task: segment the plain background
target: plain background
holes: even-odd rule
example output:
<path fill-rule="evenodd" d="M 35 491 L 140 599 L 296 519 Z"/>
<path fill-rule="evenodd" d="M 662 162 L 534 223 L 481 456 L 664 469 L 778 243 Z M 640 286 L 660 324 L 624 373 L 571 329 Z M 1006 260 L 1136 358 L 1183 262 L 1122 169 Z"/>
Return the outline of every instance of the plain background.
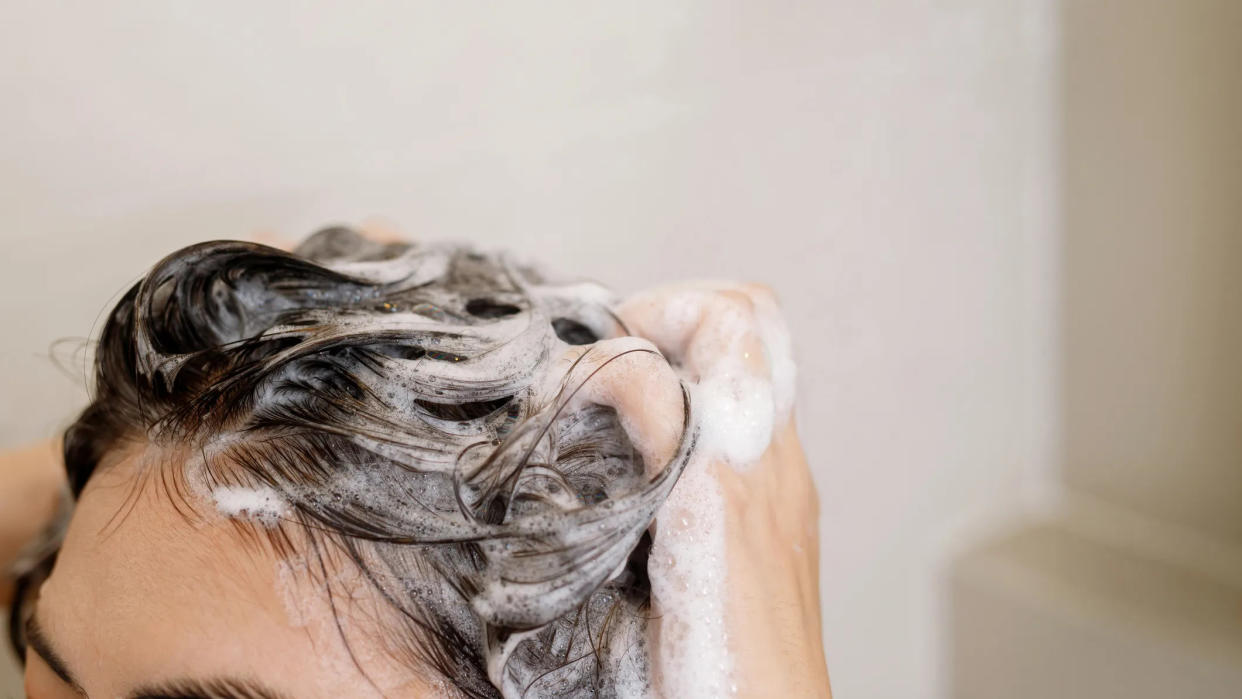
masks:
<path fill-rule="evenodd" d="M 8 3 L 0 27 L 0 447 L 45 438 L 64 426 L 85 398 L 72 340 L 89 335 L 100 313 L 157 258 L 189 242 L 275 232 L 295 238 L 326 224 L 380 219 L 418 239 L 462 238 L 513 249 L 626 290 L 691 276 L 759 280 L 774 286 L 785 304 L 800 364 L 798 419 L 822 498 L 822 589 L 825 636 L 834 688 L 840 697 L 929 697 L 941 683 L 937 589 L 947 544 L 967 522 L 1019 509 L 1044 495 L 1056 477 L 1058 365 L 1057 12 L 1052 0 L 847 1 L 730 3 L 691 1 L 594 4 L 144 2 Z"/>

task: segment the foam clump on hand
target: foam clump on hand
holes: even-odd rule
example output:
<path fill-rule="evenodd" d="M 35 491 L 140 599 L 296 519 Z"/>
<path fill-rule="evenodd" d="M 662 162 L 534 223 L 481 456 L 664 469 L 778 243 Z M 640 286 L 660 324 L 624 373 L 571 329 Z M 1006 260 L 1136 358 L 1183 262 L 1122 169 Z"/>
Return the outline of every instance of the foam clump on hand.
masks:
<path fill-rule="evenodd" d="M 716 282 L 702 282 L 647 291 L 628 299 L 623 306 L 623 314 L 637 334 L 652 340 L 678 367 L 694 398 L 695 424 L 699 431 L 698 450 L 743 471 L 758 460 L 770 443 L 775 424 L 787 421 L 792 408 L 796 373 L 789 336 L 775 301 L 767 291 L 742 291 L 743 287 Z"/>

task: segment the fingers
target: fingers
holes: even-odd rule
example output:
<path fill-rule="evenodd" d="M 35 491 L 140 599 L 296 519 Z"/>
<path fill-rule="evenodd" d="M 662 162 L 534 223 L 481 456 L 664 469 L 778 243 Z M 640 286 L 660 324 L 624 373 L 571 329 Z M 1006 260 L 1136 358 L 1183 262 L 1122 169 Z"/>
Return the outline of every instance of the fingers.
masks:
<path fill-rule="evenodd" d="M 409 237 L 403 234 L 393 223 L 381 218 L 372 218 L 364 221 L 356 230 L 359 235 L 374 242 L 387 244 L 394 243 L 409 242 Z M 273 229 L 261 229 L 253 232 L 249 237 L 252 242 L 287 251 L 292 251 L 298 247 L 299 242 L 283 233 Z"/>
<path fill-rule="evenodd" d="M 793 364 L 788 339 L 771 290 L 761 285 L 728 285 L 717 283 L 693 283 L 653 290 L 633 297 L 623 303 L 617 312 L 633 333 L 649 338 L 674 361 L 682 373 L 692 384 L 693 404 L 702 449 L 738 467 L 749 467 L 766 451 L 775 429 L 788 422 L 793 392 Z"/>
<path fill-rule="evenodd" d="M 623 337 L 584 346 L 572 346 L 559 358 L 552 374 L 557 380 L 556 388 L 570 401 L 570 407 L 585 402 L 612 407 L 616 411 L 622 427 L 642 457 L 648 477 L 658 474 L 674 456 L 682 439 L 685 419 L 685 409 L 681 382 L 667 362 L 651 342 L 635 337 Z"/>
<path fill-rule="evenodd" d="M 386 219 L 373 217 L 363 221 L 358 230 L 362 236 L 379 243 L 397 243 L 410 242 L 410 237 L 402 232 L 396 224 Z"/>
<path fill-rule="evenodd" d="M 726 285 L 714 283 L 693 283 L 656 289 L 633 296 L 620 306 L 617 313 L 634 334 L 650 339 L 697 380 L 709 374 L 724 362 L 738 361 L 753 375 L 764 378 L 771 374 L 757 314 L 759 306 L 775 308 L 775 296 L 762 285 Z"/>
<path fill-rule="evenodd" d="M 263 229 L 253 232 L 250 236 L 251 241 L 263 245 L 285 251 L 292 251 L 298 244 L 286 236 L 277 231 L 269 229 Z"/>

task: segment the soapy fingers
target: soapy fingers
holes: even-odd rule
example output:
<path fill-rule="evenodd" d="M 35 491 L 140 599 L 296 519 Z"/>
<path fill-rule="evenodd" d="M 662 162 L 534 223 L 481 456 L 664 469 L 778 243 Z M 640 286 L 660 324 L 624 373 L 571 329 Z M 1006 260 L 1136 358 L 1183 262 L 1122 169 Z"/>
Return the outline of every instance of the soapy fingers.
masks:
<path fill-rule="evenodd" d="M 788 337 L 772 292 L 762 285 L 728 285 L 716 283 L 693 283 L 653 290 L 632 297 L 623 304 L 617 313 L 632 333 L 651 340 L 660 348 L 692 387 L 702 449 L 740 469 L 758 461 L 777 430 L 789 421 L 793 400 L 795 371 Z"/>
<path fill-rule="evenodd" d="M 632 333 L 653 340 L 688 384 L 701 448 L 658 517 L 649 567 L 653 591 L 652 658 L 657 692 L 667 697 L 750 696 L 830 696 L 821 638 L 818 587 L 817 497 L 792 421 L 794 371 L 789 342 L 773 293 L 763 286 L 698 283 L 653 290 L 628 299 L 617 313 Z"/>
<path fill-rule="evenodd" d="M 549 375 L 555 378 L 556 385 L 545 387 L 545 391 L 563 394 L 572 410 L 575 404 L 585 402 L 614 408 L 623 428 L 643 458 L 648 477 L 653 476 L 667 465 L 677 450 L 683 436 L 686 407 L 681 385 L 675 373 L 651 342 L 637 337 L 624 337 L 597 342 L 591 345 L 569 346 L 557 361 Z"/>

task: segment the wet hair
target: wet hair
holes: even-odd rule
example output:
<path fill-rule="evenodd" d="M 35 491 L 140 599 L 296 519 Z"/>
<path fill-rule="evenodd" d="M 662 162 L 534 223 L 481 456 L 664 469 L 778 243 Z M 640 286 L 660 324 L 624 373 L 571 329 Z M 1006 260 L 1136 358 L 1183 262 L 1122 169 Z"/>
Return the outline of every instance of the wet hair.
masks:
<path fill-rule="evenodd" d="M 164 259 L 120 300 L 105 324 L 96 349 L 93 400 L 65 433 L 64 454 L 71 489 L 77 497 L 106 456 L 130 439 L 191 453 L 173 476 L 169 497 L 191 491 L 269 493 L 281 506 L 245 524 L 284 556 L 307 560 L 307 571 L 334 601 L 334 568 L 350 562 L 389 609 L 378 628 L 410 665 L 430 670 L 465 696 L 613 696 L 643 692 L 649 673 L 644 635 L 650 591 L 646 570 L 649 526 L 694 447 L 686 392 L 682 442 L 668 466 L 646 464 L 610 407 L 571 399 L 590 378 L 589 372 L 567 373 L 551 391 L 539 387 L 562 350 L 625 333 L 600 286 L 554 281 L 541 271 L 465 247 L 373 242 L 344 228 L 321 230 L 292 253 L 244 242 L 210 242 L 185 248 Z M 595 356 L 600 367 L 616 358 Z"/>

